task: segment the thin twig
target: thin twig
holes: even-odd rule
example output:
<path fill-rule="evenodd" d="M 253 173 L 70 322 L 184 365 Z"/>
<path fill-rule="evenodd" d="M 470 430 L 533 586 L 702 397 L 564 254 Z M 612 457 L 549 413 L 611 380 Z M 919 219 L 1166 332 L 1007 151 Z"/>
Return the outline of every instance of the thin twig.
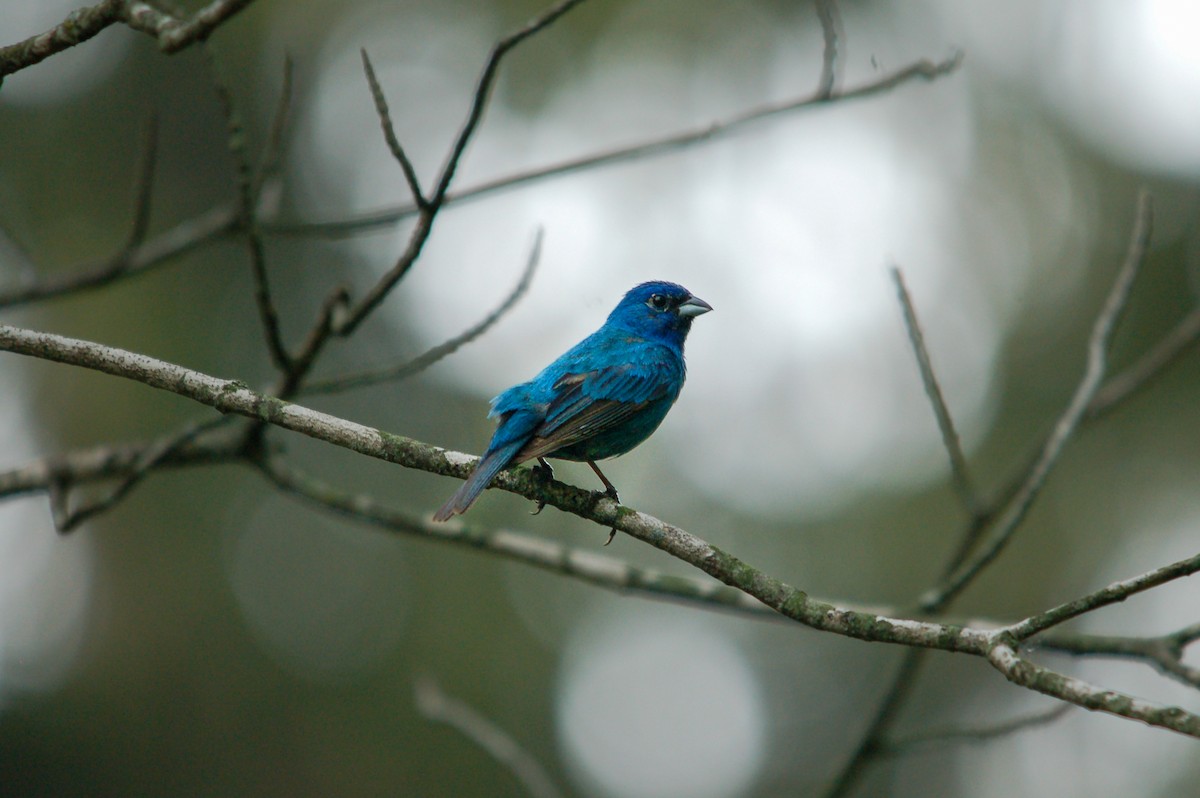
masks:
<path fill-rule="evenodd" d="M 933 410 L 946 452 L 949 458 L 954 486 L 964 507 L 972 518 L 979 517 L 981 504 L 974 489 L 957 430 L 932 364 L 912 300 L 899 267 L 893 265 L 890 270 L 901 307 L 908 337 L 916 358 L 924 388 Z"/>
<path fill-rule="evenodd" d="M 1187 628 L 1175 633 L 1153 637 L 1137 637 L 1110 635 L 1061 634 L 1058 630 L 1052 630 L 1038 636 L 1033 644 L 1039 648 L 1079 656 L 1110 656 L 1140 661 L 1153 666 L 1162 674 L 1192 688 L 1200 689 L 1200 669 L 1183 663 L 1184 652 L 1188 644 L 1179 633 L 1191 631 Z"/>
<path fill-rule="evenodd" d="M 16 305 L 50 296 L 92 288 L 120 279 L 144 268 L 139 262 L 138 254 L 144 251 L 144 243 L 148 232 L 157 160 L 158 128 L 156 117 L 152 115 L 147 120 L 142 138 L 140 161 L 135 182 L 135 196 L 132 223 L 125 243 L 118 252 L 101 264 L 56 277 L 52 276 L 6 292 L 0 292 L 0 307 Z"/>
<path fill-rule="evenodd" d="M 1100 417 L 1146 385 L 1155 377 L 1161 373 L 1191 346 L 1200 340 L 1200 309 L 1194 309 L 1153 347 L 1135 362 L 1109 380 L 1096 394 L 1088 408 L 1087 415 L 1088 420 Z"/>
<path fill-rule="evenodd" d="M 395 132 L 386 98 L 378 81 L 366 49 L 360 49 L 363 68 L 386 142 L 394 158 L 400 165 L 410 190 L 415 206 L 423 211 L 429 204 L 423 193 L 414 167 Z"/>
<path fill-rule="evenodd" d="M 851 793 L 866 773 L 870 761 L 883 752 L 885 745 L 885 736 L 915 688 L 916 678 L 925 659 L 925 652 L 918 649 L 910 649 L 904 653 L 899 669 L 893 677 L 886 694 L 870 724 L 862 736 L 858 745 L 840 771 L 826 794 L 826 798 L 843 798 Z"/>
<path fill-rule="evenodd" d="M 1045 442 L 1039 456 L 983 549 L 969 559 L 942 585 L 921 598 L 920 607 L 927 612 L 935 612 L 943 607 L 971 583 L 1006 547 L 1041 491 L 1067 443 L 1074 434 L 1105 377 L 1109 340 L 1125 306 L 1149 244 L 1152 226 L 1152 199 L 1144 189 L 1139 195 L 1134 229 L 1125 260 L 1094 323 L 1088 346 L 1085 372 L 1070 401 Z"/>
<path fill-rule="evenodd" d="M 476 199 L 545 179 L 570 175 L 596 168 L 637 159 L 661 155 L 738 132 L 744 127 L 771 118 L 830 103 L 871 97 L 916 79 L 931 81 L 955 72 L 962 62 L 964 54 L 957 52 L 940 62 L 922 60 L 863 85 L 825 97 L 813 94 L 779 103 L 762 105 L 700 127 L 640 143 L 505 176 L 456 192 L 447 191 L 440 204 L 444 206 Z M 334 221 L 300 222 L 264 222 L 264 230 L 274 234 L 294 236 L 317 236 L 335 238 L 386 229 L 418 213 L 419 209 L 411 202 Z"/>
<path fill-rule="evenodd" d="M 997 554 L 1023 519 L 1066 441 L 1081 421 L 1084 411 L 1103 378 L 1108 339 L 1124 305 L 1148 244 L 1152 211 L 1149 195 L 1144 192 L 1139 196 L 1137 217 L 1128 255 L 1094 327 L 1089 349 L 1088 368 L 1073 400 L 1025 478 L 1013 492 L 1003 497 L 1010 512 L 1000 524 L 989 559 L 975 566 L 977 570 L 962 571 L 964 562 L 994 515 L 976 501 L 968 529 L 958 550 L 952 558 L 942 587 L 923 598 L 920 608 L 929 613 L 939 613 Z M 921 656 L 911 651 L 889 686 L 884 701 L 855 751 L 842 769 L 829 794 L 832 798 L 846 795 L 865 773 L 868 762 L 878 753 L 887 733 L 912 690 L 921 665 Z M 908 330 L 921 367 L 923 381 L 939 419 L 939 427 L 953 462 L 958 440 L 926 355 L 923 363 L 920 352 L 926 352 L 910 299 L 898 270 L 893 270 Z M 952 438 L 947 442 L 947 429 Z"/>
<path fill-rule="evenodd" d="M 283 399 L 291 399 L 300 391 L 304 380 L 315 363 L 318 356 L 330 339 L 350 302 L 349 290 L 344 286 L 336 286 L 326 297 L 321 306 L 316 320 L 291 363 L 291 368 L 281 376 L 278 386 L 273 390 L 273 395 Z"/>
<path fill-rule="evenodd" d="M 282 162 L 286 144 L 286 131 L 289 120 L 293 95 L 294 65 L 290 56 L 284 56 L 283 71 L 279 98 L 275 109 L 266 142 L 261 153 L 251 186 L 251 193 L 257 209 L 260 202 L 264 185 L 277 173 Z"/>
<path fill-rule="evenodd" d="M 126 0 L 125 22 L 131 27 L 154 35 L 162 51 L 169 54 L 177 52 L 194 43 L 205 40 L 224 22 L 250 5 L 255 0 L 214 0 L 194 13 L 186 20 L 162 12 L 146 3 L 135 0 Z"/>
<path fill-rule="evenodd" d="M 493 84 L 501 62 L 505 55 L 526 40 L 547 28 L 585 0 L 562 0 L 555 5 L 530 21 L 523 27 L 497 42 L 491 51 L 479 77 L 468 114 L 445 161 L 435 188 L 429 199 L 431 205 L 440 206 L 444 200 L 467 145 L 479 124 L 489 101 Z"/>
<path fill-rule="evenodd" d="M 247 152 L 246 133 L 231 92 L 222 78 L 211 49 L 205 48 L 212 81 L 226 120 L 228 132 L 228 149 L 234 159 L 239 213 L 239 223 L 250 259 L 255 286 L 255 299 L 269 354 L 277 369 L 285 375 L 292 370 L 292 360 L 282 339 L 278 313 L 271 292 L 267 272 L 264 245 L 257 225 L 257 198 L 255 194 L 255 180 Z"/>
<path fill-rule="evenodd" d="M 1136 594 L 1174 580 L 1200 572 L 1200 554 L 1193 556 L 1127 580 L 1120 581 L 1082 597 L 1060 605 L 1028 618 L 1007 628 L 1017 641 L 1023 641 L 1036 634 L 1088 612 L 1122 601 Z"/>
<path fill-rule="evenodd" d="M 823 41 L 822 66 L 816 97 L 827 100 L 833 96 L 837 81 L 841 21 L 835 0 L 816 0 L 815 6 L 822 30 Z"/>
<path fill-rule="evenodd" d="M 500 41 L 493 48 L 478 81 L 469 112 L 451 147 L 434 189 L 424 205 L 417 208 L 417 220 L 411 233 L 405 250 L 390 271 L 382 276 L 353 309 L 349 310 L 343 322 L 334 332 L 342 336 L 349 336 L 384 299 L 403 278 L 416 261 L 431 232 L 434 221 L 445 200 L 448 190 L 461 158 L 483 115 L 499 65 L 504 55 L 522 42 L 548 27 L 584 0 L 564 0 Z M 381 113 L 381 122 L 386 133 L 391 124 Z M 385 103 L 382 111 L 387 112 Z"/>
<path fill-rule="evenodd" d="M 125 246 L 114 263 L 115 267 L 119 261 L 120 268 L 127 268 L 130 254 L 144 243 L 148 231 L 152 205 L 153 188 L 157 163 L 158 139 L 158 123 L 156 114 L 151 114 L 147 119 L 143 136 L 142 159 L 139 165 L 133 223 Z"/>
<path fill-rule="evenodd" d="M 520 746 L 511 735 L 469 705 L 444 693 L 431 677 L 417 679 L 414 685 L 414 698 L 418 710 L 426 719 L 448 725 L 485 751 L 489 756 L 513 775 L 528 794 L 536 798 L 558 798 L 563 795 L 537 760 Z"/>
<path fill-rule="evenodd" d="M 52 516 L 56 529 L 62 534 L 68 534 L 85 521 L 112 508 L 159 465 L 196 439 L 198 435 L 212 430 L 229 422 L 231 417 L 218 417 L 204 422 L 190 424 L 179 432 L 159 440 L 143 449 L 116 486 L 107 493 L 72 510 L 69 506 L 70 483 L 60 475 L 56 478 L 49 491 Z"/>
<path fill-rule="evenodd" d="M 456 336 L 435 346 L 413 359 L 399 365 L 362 371 L 308 384 L 299 392 L 304 395 L 333 394 L 386 382 L 404 379 L 423 371 L 468 343 L 480 337 L 506 315 L 524 295 L 530 285 L 540 259 L 544 229 L 539 227 L 535 235 L 535 241 L 520 279 L 514 288 L 497 307 L 484 318 L 468 329 Z"/>
<path fill-rule="evenodd" d="M 1052 723 L 1066 714 L 1075 707 L 1068 703 L 1061 703 L 1043 712 L 1017 717 L 993 724 L 970 727 L 954 727 L 932 730 L 907 736 L 886 742 L 879 749 L 878 756 L 885 757 L 904 756 L 919 748 L 950 743 L 982 743 Z"/>

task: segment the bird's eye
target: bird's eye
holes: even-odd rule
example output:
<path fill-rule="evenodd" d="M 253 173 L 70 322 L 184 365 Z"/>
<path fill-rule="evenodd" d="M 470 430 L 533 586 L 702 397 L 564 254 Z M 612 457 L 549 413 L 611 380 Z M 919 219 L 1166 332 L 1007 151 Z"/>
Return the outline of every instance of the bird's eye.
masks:
<path fill-rule="evenodd" d="M 654 309 L 660 311 L 665 310 L 668 305 L 668 300 L 663 294 L 653 294 L 648 301 L 649 306 Z"/>

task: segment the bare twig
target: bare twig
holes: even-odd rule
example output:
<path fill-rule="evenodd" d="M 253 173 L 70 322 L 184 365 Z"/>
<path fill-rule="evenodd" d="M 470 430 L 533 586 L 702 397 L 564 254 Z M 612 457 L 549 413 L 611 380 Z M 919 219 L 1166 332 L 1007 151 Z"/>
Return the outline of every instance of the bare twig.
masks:
<path fill-rule="evenodd" d="M 212 209 L 151 238 L 118 258 L 122 266 L 118 269 L 113 268 L 113 258 L 67 270 L 63 274 L 41 277 L 36 283 L 0 290 L 0 309 L 58 297 L 104 286 L 117 281 L 141 275 L 168 264 L 174 259 L 203 245 L 233 235 L 239 228 L 238 216 L 232 207 L 223 206 Z"/>
<path fill-rule="evenodd" d="M 1016 529 L 1041 488 L 1066 440 L 1070 437 L 1103 378 L 1108 339 L 1122 309 L 1148 243 L 1151 215 L 1149 195 L 1142 193 L 1129 254 L 1093 330 L 1086 374 L 1066 412 L 1021 482 L 1001 497 L 1000 507 L 1010 508 L 993 539 L 991 558 L 976 560 L 975 570 L 963 570 L 966 559 L 995 516 L 996 508 L 983 508 L 971 486 L 954 427 L 931 366 L 912 304 L 898 268 L 892 272 L 905 316 L 905 322 L 922 374 L 922 379 L 936 414 L 945 446 L 950 455 L 956 486 L 972 516 L 957 552 L 952 557 L 941 588 L 922 598 L 921 609 L 935 614 L 943 609 L 998 553 Z M 847 795 L 865 773 L 868 762 L 878 754 L 885 742 L 885 737 L 911 693 L 923 659 L 919 651 L 910 651 L 891 683 L 878 712 L 828 794 L 832 798 Z"/>
<path fill-rule="evenodd" d="M 0 498 L 7 499 L 40 492 L 47 492 L 55 485 L 77 485 L 125 477 L 139 465 L 148 450 L 172 439 L 172 434 L 154 441 L 101 445 L 72 451 L 59 455 L 42 457 L 0 473 Z M 214 464 L 231 461 L 239 454 L 244 436 L 240 432 L 232 435 L 228 429 L 215 433 L 202 434 L 159 460 L 158 467 Z"/>
<path fill-rule="evenodd" d="M 907 755 L 915 749 L 949 743 L 982 743 L 1040 726 L 1047 725 L 1061 718 L 1073 708 L 1072 704 L 1060 703 L 1050 709 L 1037 713 L 1017 717 L 990 725 L 937 729 L 910 735 L 887 742 L 880 747 L 878 755 L 882 757 L 893 757 Z"/>
<path fill-rule="evenodd" d="M 738 132 L 744 127 L 771 118 L 830 103 L 871 97 L 916 79 L 931 81 L 955 72 L 963 60 L 962 52 L 957 52 L 942 61 L 921 60 L 866 84 L 825 97 L 813 94 L 780 103 L 758 106 L 702 127 L 669 135 L 630 146 L 573 159 L 484 182 L 458 192 L 446 192 L 440 203 L 444 206 L 472 200 L 549 178 L 565 176 L 612 164 L 661 155 Z M 281 235 L 340 237 L 389 228 L 397 222 L 417 214 L 419 209 L 410 202 L 402 205 L 358 215 L 339 220 L 295 223 L 279 222 L 264 222 L 264 230 Z"/>
<path fill-rule="evenodd" d="M 905 327 L 917 361 L 923 384 L 933 410 L 950 463 L 953 481 L 960 500 L 972 518 L 979 517 L 981 504 L 974 489 L 957 430 L 933 368 L 918 319 L 901 271 L 897 266 L 892 266 L 890 271 L 902 310 Z"/>
<path fill-rule="evenodd" d="M 133 220 L 125 243 L 120 251 L 98 266 L 70 273 L 65 276 L 36 280 L 23 287 L 0 293 L 0 307 L 15 305 L 63 293 L 78 291 L 112 282 L 133 273 L 139 266 L 138 253 L 144 250 L 143 245 L 148 231 L 157 159 L 157 120 L 152 115 L 146 123 L 135 187 L 135 198 Z"/>
<path fill-rule="evenodd" d="M 400 165 L 410 190 L 415 206 L 423 211 L 429 204 L 422 191 L 419 180 L 412 163 L 396 135 L 385 96 L 379 84 L 367 51 L 363 48 L 360 52 L 364 71 L 386 142 L 393 156 Z"/>
<path fill-rule="evenodd" d="M 585 0 L 561 0 L 557 4 L 528 22 L 525 26 L 499 41 L 492 49 L 478 80 L 468 115 L 446 159 L 435 188 L 429 199 L 431 205 L 438 206 L 442 204 L 467 145 L 479 124 L 486 108 L 500 63 L 506 54 L 529 38 L 544 30 Z"/>
<path fill-rule="evenodd" d="M 434 221 L 444 202 L 460 160 L 484 113 L 499 65 L 504 55 L 526 39 L 547 28 L 584 0 L 563 0 L 514 33 L 500 40 L 493 48 L 478 81 L 469 112 L 451 147 L 432 192 L 417 209 L 417 221 L 410 234 L 407 246 L 395 264 L 348 313 L 335 332 L 343 336 L 349 336 L 383 300 L 414 264 L 431 232 Z M 391 126 L 386 116 L 386 102 L 381 107 L 377 106 L 386 135 Z"/>
<path fill-rule="evenodd" d="M 87 520 L 112 508 L 158 466 L 196 439 L 198 435 L 212 430 L 228 422 L 230 417 L 220 417 L 189 425 L 181 431 L 144 447 L 131 464 L 117 486 L 101 497 L 88 502 L 75 509 L 69 508 L 69 492 L 72 484 L 62 475 L 57 475 L 50 487 L 49 492 L 52 515 L 56 528 L 61 533 L 66 534 Z"/>
<path fill-rule="evenodd" d="M 212 81 L 226 120 L 228 131 L 228 148 L 234 160 L 238 201 L 239 226 L 244 237 L 250 259 L 255 286 L 255 299 L 269 353 L 274 364 L 285 375 L 293 370 L 292 359 L 283 341 L 278 314 L 271 292 L 267 273 L 265 252 L 257 221 L 257 197 L 255 193 L 255 179 L 247 152 L 246 133 L 229 88 L 222 79 L 217 65 L 210 49 L 205 48 Z"/>
<path fill-rule="evenodd" d="M 835 0 L 816 0 L 815 6 L 822 29 L 823 43 L 822 66 L 816 97 L 827 100 L 833 96 L 837 81 L 841 21 Z"/>
<path fill-rule="evenodd" d="M 1036 634 L 1088 612 L 1115 603 L 1123 601 L 1131 596 L 1174 580 L 1200 572 L 1200 554 L 1191 557 L 1154 570 L 1133 578 L 1117 582 L 1080 598 L 1060 605 L 1028 618 L 1006 629 L 1018 641 L 1023 641 Z"/>
<path fill-rule="evenodd" d="M 921 598 L 920 605 L 923 610 L 933 612 L 943 607 L 971 583 L 1003 550 L 1022 522 L 1044 485 L 1066 444 L 1074 434 L 1105 377 L 1109 340 L 1129 297 L 1130 292 L 1148 247 L 1152 226 L 1152 201 L 1148 192 L 1142 191 L 1139 196 L 1135 225 L 1126 258 L 1094 323 L 1089 340 L 1085 372 L 1070 401 L 1045 442 L 1038 457 L 996 527 L 985 547 L 963 565 L 940 586 Z"/>
<path fill-rule="evenodd" d="M 1089 420 L 1102 416 L 1147 384 L 1170 365 L 1191 346 L 1200 340 L 1200 309 L 1195 309 L 1182 319 L 1165 337 L 1134 363 L 1108 381 L 1096 394 L 1088 408 L 1087 416 Z"/>
<path fill-rule="evenodd" d="M 844 765 L 826 794 L 827 798 L 844 798 L 852 791 L 866 773 L 870 761 L 884 752 L 886 732 L 890 729 L 916 686 L 916 678 L 925 659 L 925 652 L 917 648 L 904 652 L 901 663 L 871 723 L 863 734 L 858 745 Z"/>
<path fill-rule="evenodd" d="M 158 138 L 158 128 L 157 117 L 152 114 L 147 120 L 143 137 L 142 158 L 138 173 L 134 218 L 126 245 L 122 251 L 114 261 L 114 268 L 127 268 L 130 254 L 144 242 L 148 231 L 152 204 L 153 187 L 157 162 Z"/>
<path fill-rule="evenodd" d="M 196 42 L 206 40 L 211 33 L 227 20 L 250 5 L 255 0 L 214 0 L 194 13 L 186 20 L 167 14 L 145 2 L 137 0 L 125 0 L 123 18 L 130 27 L 153 35 L 157 40 L 161 50 L 169 54 L 177 52 Z"/>
<path fill-rule="evenodd" d="M 418 711 L 427 719 L 448 725 L 485 751 L 488 755 L 512 774 L 524 788 L 527 793 L 535 798 L 558 798 L 562 793 L 538 761 L 518 744 L 513 737 L 493 722 L 465 703 L 445 694 L 431 677 L 417 679 L 414 685 L 414 697 Z"/>
<path fill-rule="evenodd" d="M 1185 628 L 1177 632 L 1155 637 L 1136 637 L 1109 635 L 1062 635 L 1057 629 L 1038 635 L 1035 644 L 1040 648 L 1080 656 L 1111 656 L 1141 661 L 1155 667 L 1160 673 L 1192 688 L 1200 689 L 1200 668 L 1193 667 L 1183 662 L 1184 651 L 1190 643 L 1187 633 L 1195 631 L 1196 626 Z"/>
<path fill-rule="evenodd" d="M 543 236 L 543 228 L 538 228 L 532 248 L 524 270 L 517 284 L 500 305 L 479 322 L 458 335 L 430 349 L 413 359 L 399 365 L 359 372 L 308 384 L 300 392 L 305 395 L 312 395 L 337 393 L 390 381 L 403 379 L 423 371 L 468 343 L 478 338 L 497 323 L 518 302 L 528 289 L 540 259 Z"/>
<path fill-rule="evenodd" d="M 289 119 L 293 94 L 294 64 L 289 55 L 284 60 L 280 95 L 273 116 L 267 139 L 262 151 L 254 177 L 251 183 L 251 195 L 257 208 L 261 199 L 263 188 L 267 181 L 277 173 L 282 161 L 286 140 L 285 135 Z"/>

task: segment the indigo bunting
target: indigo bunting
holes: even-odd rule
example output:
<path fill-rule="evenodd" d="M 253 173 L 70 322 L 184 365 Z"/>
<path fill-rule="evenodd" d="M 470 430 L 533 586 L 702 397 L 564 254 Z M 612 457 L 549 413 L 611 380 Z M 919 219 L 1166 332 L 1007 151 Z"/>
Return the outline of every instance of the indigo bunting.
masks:
<path fill-rule="evenodd" d="M 548 477 L 553 473 L 545 457 L 586 462 L 605 485 L 605 494 L 619 502 L 617 490 L 596 465 L 595 461 L 625 454 L 648 438 L 658 427 L 677 398 L 685 380 L 684 343 L 694 318 L 713 309 L 710 305 L 674 282 L 645 282 L 628 291 L 601 328 L 554 361 L 530 381 L 512 387 L 493 399 L 489 417 L 498 417 L 500 423 L 483 457 L 458 491 L 432 516 L 438 522 L 467 511 L 500 470 L 536 458 Z"/>

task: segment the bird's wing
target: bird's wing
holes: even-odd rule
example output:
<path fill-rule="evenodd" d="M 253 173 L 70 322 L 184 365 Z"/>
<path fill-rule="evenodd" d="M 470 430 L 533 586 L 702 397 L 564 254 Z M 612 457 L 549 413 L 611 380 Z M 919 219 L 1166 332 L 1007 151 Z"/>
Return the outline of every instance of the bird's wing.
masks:
<path fill-rule="evenodd" d="M 554 396 L 547 408 L 544 421 L 537 428 L 528 442 L 513 459 L 518 462 L 549 454 L 610 430 L 627 421 L 653 401 L 667 395 L 672 380 L 666 369 L 657 365 L 625 364 L 582 373 L 566 374 L 554 384 Z"/>

